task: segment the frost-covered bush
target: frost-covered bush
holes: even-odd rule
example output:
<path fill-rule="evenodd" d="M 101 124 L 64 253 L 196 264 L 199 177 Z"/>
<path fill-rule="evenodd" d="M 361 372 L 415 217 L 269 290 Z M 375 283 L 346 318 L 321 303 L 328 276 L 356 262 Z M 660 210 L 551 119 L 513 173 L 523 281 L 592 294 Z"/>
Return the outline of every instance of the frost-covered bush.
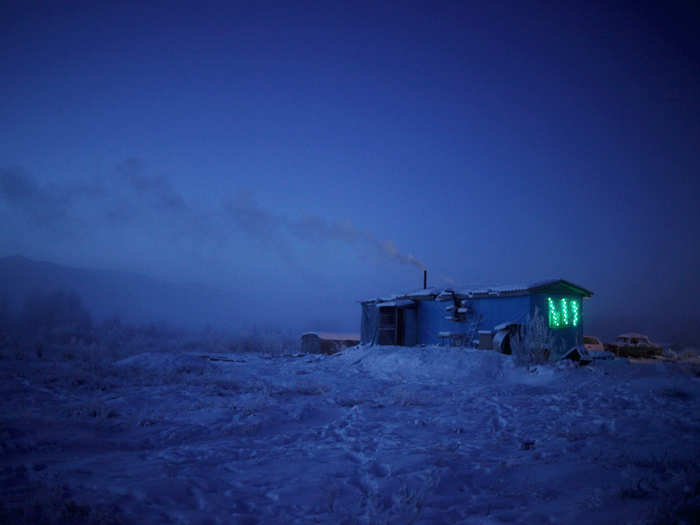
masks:
<path fill-rule="evenodd" d="M 534 312 L 521 327 L 519 331 L 511 336 L 511 347 L 512 353 L 517 364 L 525 366 L 539 364 L 543 364 L 549 361 L 550 356 L 555 354 L 555 340 L 548 328 L 546 320 L 541 314 L 537 307 Z"/>
<path fill-rule="evenodd" d="M 198 340 L 192 340 L 193 334 L 189 334 L 163 323 L 152 322 L 144 324 L 131 324 L 122 322 L 117 316 L 96 324 L 93 329 L 94 340 L 98 345 L 100 358 L 115 361 L 134 355 L 144 353 L 167 353 L 185 351 L 194 351 L 202 349 L 202 343 Z"/>

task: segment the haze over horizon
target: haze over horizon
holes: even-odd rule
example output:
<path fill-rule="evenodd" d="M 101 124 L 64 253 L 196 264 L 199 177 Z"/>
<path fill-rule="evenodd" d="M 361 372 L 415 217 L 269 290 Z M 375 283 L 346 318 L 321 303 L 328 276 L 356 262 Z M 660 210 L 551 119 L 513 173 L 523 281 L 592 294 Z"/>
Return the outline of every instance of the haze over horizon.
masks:
<path fill-rule="evenodd" d="M 210 3 L 162 8 L 142 3 L 111 5 L 56 4 L 36 6 L 11 1 L 0 8 L 0 38 L 7 55 L 0 68 L 0 203 L 0 256 L 18 255 L 72 266 L 136 271 L 175 283 L 199 283 L 267 303 L 267 316 L 283 321 L 289 312 L 347 327 L 359 321 L 358 300 L 421 287 L 423 264 L 433 286 L 478 283 L 506 284 L 562 277 L 596 292 L 586 306 L 592 320 L 624 318 L 665 336 L 697 326 L 700 252 L 700 98 L 700 70 L 695 13 L 679 6 L 616 8 L 592 4 L 535 8 L 504 4 L 476 7 L 424 4 L 381 6 L 369 4 L 238 5 Z"/>

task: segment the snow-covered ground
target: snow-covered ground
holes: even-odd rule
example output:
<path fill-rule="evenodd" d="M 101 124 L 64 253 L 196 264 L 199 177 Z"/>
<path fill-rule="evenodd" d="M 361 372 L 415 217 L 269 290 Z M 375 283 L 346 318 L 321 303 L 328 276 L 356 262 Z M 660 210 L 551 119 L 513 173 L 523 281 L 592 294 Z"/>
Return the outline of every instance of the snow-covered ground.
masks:
<path fill-rule="evenodd" d="M 510 357 L 491 352 L 450 348 L 355 347 L 333 356 L 268 356 L 253 354 L 213 354 L 204 347 L 184 353 L 145 353 L 107 363 L 90 354 L 16 357 L 6 352 L 0 362 L 0 521 L 15 523 L 201 523 L 213 524 L 296 523 L 655 523 L 694 522 L 700 511 L 700 380 L 697 367 L 669 362 L 632 363 L 622 359 L 596 362 L 590 366 L 515 367 Z"/>

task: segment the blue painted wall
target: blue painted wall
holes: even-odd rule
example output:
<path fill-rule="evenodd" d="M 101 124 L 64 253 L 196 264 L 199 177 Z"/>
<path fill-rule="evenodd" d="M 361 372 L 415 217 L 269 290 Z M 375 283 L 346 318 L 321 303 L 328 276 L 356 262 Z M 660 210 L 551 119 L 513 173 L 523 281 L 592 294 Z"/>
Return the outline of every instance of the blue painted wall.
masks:
<path fill-rule="evenodd" d="M 407 308 L 403 310 L 404 314 L 404 345 L 409 346 L 415 346 L 417 343 L 417 308 Z"/>
<path fill-rule="evenodd" d="M 482 315 L 481 321 L 475 329 L 490 330 L 495 326 L 504 322 L 524 322 L 531 310 L 531 296 L 518 296 L 516 297 L 495 297 L 472 299 L 471 304 L 475 315 Z M 438 335 L 442 330 L 457 333 L 466 333 L 470 328 L 470 322 L 460 323 L 445 320 L 447 313 L 445 309 L 451 302 L 423 301 L 418 301 L 418 318 L 418 344 L 436 344 L 440 342 Z"/>
<path fill-rule="evenodd" d="M 369 303 L 363 303 L 361 306 L 362 310 L 361 321 L 361 344 L 370 344 L 375 342 L 375 336 L 378 326 L 378 309 L 375 304 Z"/>
<path fill-rule="evenodd" d="M 476 313 L 483 316 L 478 329 L 485 330 L 491 330 L 496 326 L 505 322 L 513 322 L 524 323 L 531 310 L 531 296 L 516 296 L 514 297 L 493 297 L 474 299 L 472 301 L 472 305 Z"/>
<path fill-rule="evenodd" d="M 417 344 L 435 344 L 439 343 L 438 332 L 448 330 L 457 331 L 456 327 L 458 323 L 452 323 L 444 319 L 446 314 L 445 307 L 449 303 L 432 301 L 418 301 L 417 306 Z"/>

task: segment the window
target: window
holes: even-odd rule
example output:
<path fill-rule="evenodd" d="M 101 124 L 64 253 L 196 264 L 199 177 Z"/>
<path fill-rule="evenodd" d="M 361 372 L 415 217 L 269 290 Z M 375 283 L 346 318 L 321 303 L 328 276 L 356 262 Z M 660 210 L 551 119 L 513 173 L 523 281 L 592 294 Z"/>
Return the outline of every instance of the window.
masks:
<path fill-rule="evenodd" d="M 580 300 L 577 298 L 557 298 L 547 297 L 548 314 L 549 328 L 554 329 L 561 329 L 578 326 L 580 319 Z"/>

